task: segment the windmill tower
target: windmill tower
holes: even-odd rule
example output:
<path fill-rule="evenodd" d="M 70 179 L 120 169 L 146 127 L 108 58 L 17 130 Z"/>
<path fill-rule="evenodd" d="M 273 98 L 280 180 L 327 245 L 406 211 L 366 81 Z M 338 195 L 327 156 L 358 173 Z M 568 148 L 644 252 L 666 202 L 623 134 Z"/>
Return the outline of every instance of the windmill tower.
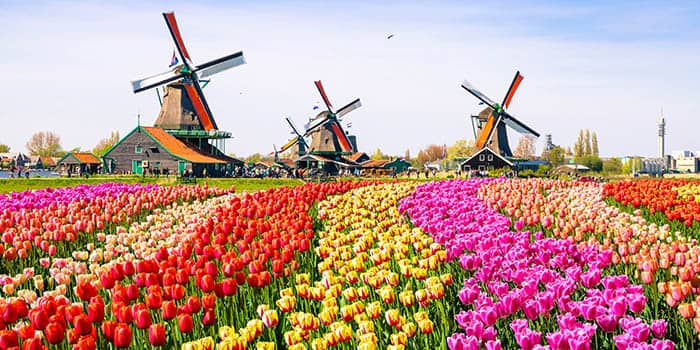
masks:
<path fill-rule="evenodd" d="M 311 138 L 310 149 L 313 150 L 309 153 L 329 156 L 335 158 L 358 151 L 355 144 L 342 128 L 340 121 L 342 117 L 361 106 L 361 100 L 358 98 L 334 112 L 332 106 L 325 92 L 320 79 L 315 84 L 328 110 L 319 113 L 310 123 L 305 132 L 304 136 Z"/>
<path fill-rule="evenodd" d="M 208 83 L 208 78 L 218 73 L 246 63 L 242 52 L 235 53 L 198 65 L 194 65 L 182 38 L 174 13 L 162 13 L 176 48 L 177 55 L 173 55 L 173 69 L 166 72 L 131 82 L 134 94 L 165 85 L 165 92 L 159 114 L 153 126 L 161 128 L 187 144 L 196 148 L 203 153 L 225 158 L 225 140 L 231 138 L 231 133 L 219 129 L 201 88 Z"/>
<path fill-rule="evenodd" d="M 286 120 L 292 130 L 293 137 L 288 140 L 279 150 L 275 150 L 275 154 L 279 154 L 283 153 L 289 149 L 292 149 L 294 154 L 300 156 L 305 155 L 309 146 L 303 136 L 298 130 L 290 118 L 287 117 Z"/>
<path fill-rule="evenodd" d="M 518 70 L 501 104 L 495 103 L 483 93 L 477 89 L 466 80 L 463 82 L 462 87 L 488 107 L 480 112 L 478 116 L 472 116 L 472 122 L 476 124 L 476 147 L 478 152 L 484 148 L 488 148 L 500 155 L 504 157 L 512 157 L 512 152 L 509 145 L 506 126 L 507 126 L 524 135 L 531 135 L 538 138 L 540 134 L 505 111 L 509 106 L 515 93 L 523 78 Z"/>

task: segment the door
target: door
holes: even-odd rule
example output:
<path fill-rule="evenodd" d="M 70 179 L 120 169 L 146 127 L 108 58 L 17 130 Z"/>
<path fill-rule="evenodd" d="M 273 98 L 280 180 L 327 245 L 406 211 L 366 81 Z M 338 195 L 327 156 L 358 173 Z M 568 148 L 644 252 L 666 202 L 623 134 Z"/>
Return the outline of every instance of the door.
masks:
<path fill-rule="evenodd" d="M 135 174 L 141 175 L 143 173 L 143 169 L 142 164 L 143 164 L 141 160 L 132 160 L 132 173 Z"/>
<path fill-rule="evenodd" d="M 178 163 L 178 174 L 183 174 L 185 169 L 186 163 L 181 161 L 179 162 Z"/>

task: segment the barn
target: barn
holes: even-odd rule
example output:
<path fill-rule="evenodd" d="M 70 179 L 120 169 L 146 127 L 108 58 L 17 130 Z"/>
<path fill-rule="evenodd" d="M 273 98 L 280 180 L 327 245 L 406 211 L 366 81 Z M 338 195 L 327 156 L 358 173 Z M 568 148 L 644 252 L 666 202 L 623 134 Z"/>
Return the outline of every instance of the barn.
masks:
<path fill-rule="evenodd" d="M 182 175 L 186 172 L 198 177 L 209 176 L 222 176 L 232 171 L 234 166 L 242 166 L 244 162 L 224 155 L 205 154 L 194 145 L 191 145 L 158 127 L 150 127 L 138 126 L 107 151 L 103 158 L 104 167 L 108 173 L 119 174 L 141 174 L 145 175 L 172 174 Z"/>

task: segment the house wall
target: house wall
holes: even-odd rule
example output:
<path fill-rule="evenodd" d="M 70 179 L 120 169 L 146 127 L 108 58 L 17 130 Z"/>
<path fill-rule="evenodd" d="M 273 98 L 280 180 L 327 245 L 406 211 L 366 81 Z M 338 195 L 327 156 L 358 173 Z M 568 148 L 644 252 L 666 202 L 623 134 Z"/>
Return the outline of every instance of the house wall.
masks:
<path fill-rule="evenodd" d="M 481 170 L 479 169 L 488 170 L 498 169 L 500 168 L 509 167 L 511 166 L 500 158 L 488 152 L 482 152 L 475 157 L 466 162 L 462 164 L 462 170 Z"/>
<path fill-rule="evenodd" d="M 163 173 L 167 168 L 170 174 L 178 174 L 180 159 L 171 155 L 159 145 L 149 137 L 145 131 L 135 131 L 120 142 L 117 146 L 104 156 L 106 161 L 107 172 L 118 174 L 122 174 L 135 173 L 132 164 L 134 160 L 141 161 L 148 160 L 148 172 L 150 175 L 157 167 Z M 137 145 L 141 145 L 142 153 L 135 152 Z M 185 163 L 185 169 L 192 169 L 191 163 Z"/>

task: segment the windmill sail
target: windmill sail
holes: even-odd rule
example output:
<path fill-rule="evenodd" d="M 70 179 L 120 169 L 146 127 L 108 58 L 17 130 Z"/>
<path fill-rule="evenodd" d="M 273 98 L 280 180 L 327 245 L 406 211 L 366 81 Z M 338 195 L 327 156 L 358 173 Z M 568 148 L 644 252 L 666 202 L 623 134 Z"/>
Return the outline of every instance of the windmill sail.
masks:
<path fill-rule="evenodd" d="M 200 79 L 204 79 L 210 76 L 232 68 L 246 63 L 245 59 L 242 52 L 239 52 L 199 65 L 195 71 Z"/>
<path fill-rule="evenodd" d="M 348 113 L 362 106 L 360 99 L 359 98 L 345 106 L 339 109 L 336 113 L 337 117 L 340 118 L 347 114 Z"/>

